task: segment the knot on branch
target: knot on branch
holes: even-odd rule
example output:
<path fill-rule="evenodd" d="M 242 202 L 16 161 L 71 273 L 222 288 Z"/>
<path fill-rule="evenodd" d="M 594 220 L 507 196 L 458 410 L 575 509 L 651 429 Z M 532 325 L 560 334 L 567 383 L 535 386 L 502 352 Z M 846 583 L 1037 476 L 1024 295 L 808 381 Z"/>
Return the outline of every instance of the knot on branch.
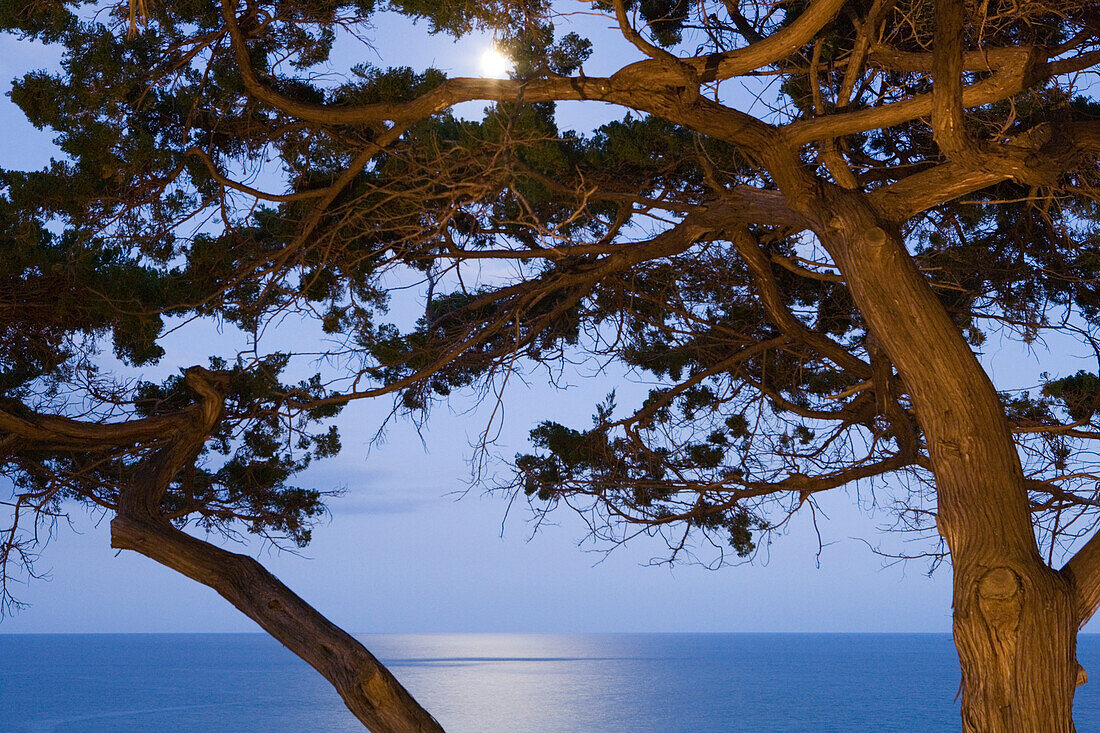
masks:
<path fill-rule="evenodd" d="M 997 663 L 998 674 L 991 680 L 994 696 L 999 699 L 1002 707 L 1010 704 L 1010 692 L 1013 688 L 1013 678 L 1015 674 L 1015 661 L 1017 657 L 1018 629 L 1023 605 L 1023 586 L 1020 576 L 1009 567 L 999 566 L 987 570 L 977 581 L 978 606 L 986 628 L 987 639 Z"/>
<path fill-rule="evenodd" d="M 359 684 L 369 700 L 376 709 L 384 708 L 394 705 L 398 702 L 398 694 L 394 686 L 378 666 L 364 666 L 360 675 Z"/>
<path fill-rule="evenodd" d="M 877 249 L 882 247 L 888 242 L 888 235 L 882 227 L 874 226 L 864 231 L 863 236 L 864 243 Z"/>
<path fill-rule="evenodd" d="M 987 623 L 997 632 L 1014 632 L 1018 623 L 1022 608 L 1023 596 L 1023 586 L 1019 575 L 1008 567 L 1000 566 L 986 571 L 978 581 L 978 599 L 981 612 Z"/>

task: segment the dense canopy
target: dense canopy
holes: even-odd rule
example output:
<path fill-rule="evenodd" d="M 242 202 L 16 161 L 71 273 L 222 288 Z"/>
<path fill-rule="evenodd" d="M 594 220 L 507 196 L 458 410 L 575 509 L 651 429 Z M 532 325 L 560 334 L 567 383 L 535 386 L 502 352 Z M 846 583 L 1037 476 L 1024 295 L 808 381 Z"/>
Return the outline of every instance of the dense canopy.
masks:
<path fill-rule="evenodd" d="M 1073 651 L 1076 630 L 1100 605 L 1100 541 L 1072 544 L 1095 532 L 1100 495 L 1093 440 L 1100 437 L 1100 368 L 1052 372 L 1027 392 L 991 382 L 976 356 L 990 337 L 1027 348 L 1055 332 L 1073 337 L 1098 363 L 1100 116 L 1092 69 L 1100 59 L 1100 16 L 1091 2 L 924 0 L 599 0 L 593 3 L 293 0 L 13 1 L 0 6 L 0 26 L 14 34 L 66 49 L 61 67 L 16 79 L 10 95 L 35 125 L 55 131 L 59 154 L 46 170 L 0 172 L 0 236 L 5 338 L 0 354 L 0 433 L 13 490 L 13 522 L 2 543 L 7 569 L 34 551 L 34 524 L 78 501 L 115 513 L 114 540 L 213 585 L 204 571 L 150 547 L 179 540 L 198 556 L 215 548 L 171 528 L 189 525 L 308 541 L 310 523 L 323 509 L 321 489 L 295 487 L 293 474 L 341 448 L 329 421 L 349 401 L 390 396 L 398 410 L 422 416 L 440 399 L 470 400 L 518 372 L 539 376 L 583 359 L 653 385 L 640 404 L 596 404 L 591 425 L 531 425 L 531 449 L 514 457 L 511 486 L 541 511 L 564 503 L 586 514 L 596 534 L 615 541 L 640 530 L 662 533 L 675 554 L 709 539 L 717 552 L 743 556 L 819 493 L 871 480 L 898 509 L 902 526 L 942 537 L 956 573 L 956 635 L 963 671 L 966 731 L 1072 730 Z M 490 34 L 515 65 L 508 79 L 450 77 L 444 70 L 368 64 L 349 49 L 405 22 L 427 23 L 436 34 Z M 163 334 L 185 319 L 212 319 L 249 336 L 248 351 L 223 353 L 163 384 L 116 378 L 96 348 L 109 342 L 126 372 L 164 358 Z M 562 129 L 561 102 L 621 109 L 620 119 L 587 131 Z M 278 636 L 280 625 L 261 608 L 246 611 Z M 218 590 L 246 606 L 249 589 Z M 605 50 L 608 26 L 621 45 Z"/>

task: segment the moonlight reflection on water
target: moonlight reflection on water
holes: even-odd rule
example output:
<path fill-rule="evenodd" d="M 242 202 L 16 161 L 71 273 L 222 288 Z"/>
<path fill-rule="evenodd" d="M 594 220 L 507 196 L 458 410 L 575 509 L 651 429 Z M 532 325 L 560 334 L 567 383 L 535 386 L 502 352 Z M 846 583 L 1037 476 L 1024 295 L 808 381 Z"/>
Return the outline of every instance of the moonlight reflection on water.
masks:
<path fill-rule="evenodd" d="M 867 733 L 957 733 L 959 665 L 949 634 L 407 634 L 360 637 L 450 733 Z M 363 733 L 330 685 L 278 643 L 263 634 L 203 634 L 63 635 L 0 635 L 0 717 L 3 733 L 150 733 L 261 733 L 299 731 Z M 1100 691 L 1090 684 L 1077 689 L 1075 712 L 1079 731 L 1100 731 Z M 1077 655 L 1088 671 L 1100 670 L 1100 635 L 1081 635 Z"/>

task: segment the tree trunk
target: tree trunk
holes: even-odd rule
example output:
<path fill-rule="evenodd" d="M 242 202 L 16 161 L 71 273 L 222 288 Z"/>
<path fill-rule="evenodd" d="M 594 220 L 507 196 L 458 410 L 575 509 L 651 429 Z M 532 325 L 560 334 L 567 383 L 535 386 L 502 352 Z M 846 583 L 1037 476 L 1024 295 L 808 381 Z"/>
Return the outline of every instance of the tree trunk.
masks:
<path fill-rule="evenodd" d="M 962 719 L 965 733 L 1072 733 L 1072 699 L 1079 675 L 1074 650 L 1081 617 L 1072 575 L 1060 573 L 1043 564 L 1034 538 L 1022 466 L 995 387 L 889 223 L 880 220 L 862 195 L 831 190 L 818 200 L 825 205 L 809 213 L 821 223 L 818 234 L 845 278 L 870 331 L 900 372 L 926 442 L 937 489 L 937 525 L 950 550 L 954 572 L 954 635 L 962 670 Z"/>
<path fill-rule="evenodd" d="M 1073 733 L 1072 706 L 1075 687 L 1085 679 L 1075 657 L 1078 618 L 1073 590 L 1063 575 L 1042 565 L 1025 570 L 990 563 L 955 565 L 955 606 L 953 631 L 962 671 L 962 717 L 964 733 Z"/>
<path fill-rule="evenodd" d="M 373 733 L 442 733 L 443 729 L 415 700 L 380 662 L 354 638 L 332 623 L 295 594 L 252 558 L 229 552 L 184 533 L 162 519 L 134 514 L 120 514 L 111 523 L 112 547 L 134 550 L 215 590 L 289 649 L 320 672 L 337 690 L 352 713 Z"/>

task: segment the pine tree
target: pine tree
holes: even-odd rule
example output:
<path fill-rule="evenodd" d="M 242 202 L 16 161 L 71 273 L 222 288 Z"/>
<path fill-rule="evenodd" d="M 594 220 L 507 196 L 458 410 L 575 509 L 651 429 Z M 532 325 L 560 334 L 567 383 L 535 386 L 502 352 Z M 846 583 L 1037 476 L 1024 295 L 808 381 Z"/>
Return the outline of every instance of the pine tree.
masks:
<path fill-rule="evenodd" d="M 374 662 L 304 609 L 268 599 L 263 570 L 180 531 L 179 524 L 248 529 L 304 541 L 324 496 L 287 484 L 306 459 L 340 449 L 325 422 L 347 402 L 390 394 L 410 413 L 514 370 L 592 356 L 646 375 L 658 384 L 642 403 L 622 411 L 611 397 L 583 429 L 545 421 L 531 430 L 532 451 L 515 457 L 513 487 L 543 509 L 574 506 L 613 541 L 633 527 L 665 534 L 675 555 L 697 538 L 716 539 L 741 556 L 819 494 L 863 481 L 893 487 L 904 523 L 942 538 L 954 573 L 954 634 L 962 666 L 962 727 L 969 732 L 1072 731 L 1073 689 L 1086 678 L 1075 658 L 1076 632 L 1100 607 L 1097 470 L 1090 445 L 1099 437 L 1100 375 L 1053 374 L 1032 394 L 996 386 L 975 353 L 991 331 L 1026 346 L 1050 333 L 1077 337 L 1092 350 L 1100 317 L 1097 190 L 1100 122 L 1086 73 L 1100 60 L 1100 17 L 1086 0 L 1020 2 L 947 0 L 595 1 L 585 17 L 617 27 L 633 52 L 608 76 L 584 72 L 594 47 L 564 7 L 534 0 L 451 2 L 347 0 L 172 0 L 134 5 L 54 0 L 17 0 L 0 7 L 0 27 L 66 49 L 63 71 L 17 79 L 11 95 L 36 125 L 54 130 L 65 159 L 40 172 L 4 172 L 0 231 L 7 310 L 0 425 L 20 511 L 43 517 L 73 498 L 111 511 L 114 546 L 137 550 L 214 587 L 329 676 L 364 723 L 378 730 L 419 730 L 421 711 Z M 223 355 L 164 384 L 104 385 L 88 346 L 111 335 L 118 356 L 136 365 L 158 358 L 164 318 L 215 318 L 255 335 L 292 314 L 330 337 L 340 373 L 284 385 L 290 352 L 233 362 Z M 440 71 L 360 64 L 329 74 L 334 45 L 362 33 L 383 9 L 451 36 L 490 32 L 515 63 L 511 79 L 452 78 Z M 588 133 L 559 129 L 556 103 L 622 107 L 622 118 Z M 425 313 L 414 326 L 386 316 L 392 287 L 421 287 Z M 757 86 L 763 114 L 746 113 L 738 84 Z M 453 107 L 474 100 L 490 105 L 476 122 L 457 117 Z M 16 522 L 5 545 L 9 561 L 22 550 Z M 71 415 L 72 394 L 93 408 L 80 420 Z"/>

